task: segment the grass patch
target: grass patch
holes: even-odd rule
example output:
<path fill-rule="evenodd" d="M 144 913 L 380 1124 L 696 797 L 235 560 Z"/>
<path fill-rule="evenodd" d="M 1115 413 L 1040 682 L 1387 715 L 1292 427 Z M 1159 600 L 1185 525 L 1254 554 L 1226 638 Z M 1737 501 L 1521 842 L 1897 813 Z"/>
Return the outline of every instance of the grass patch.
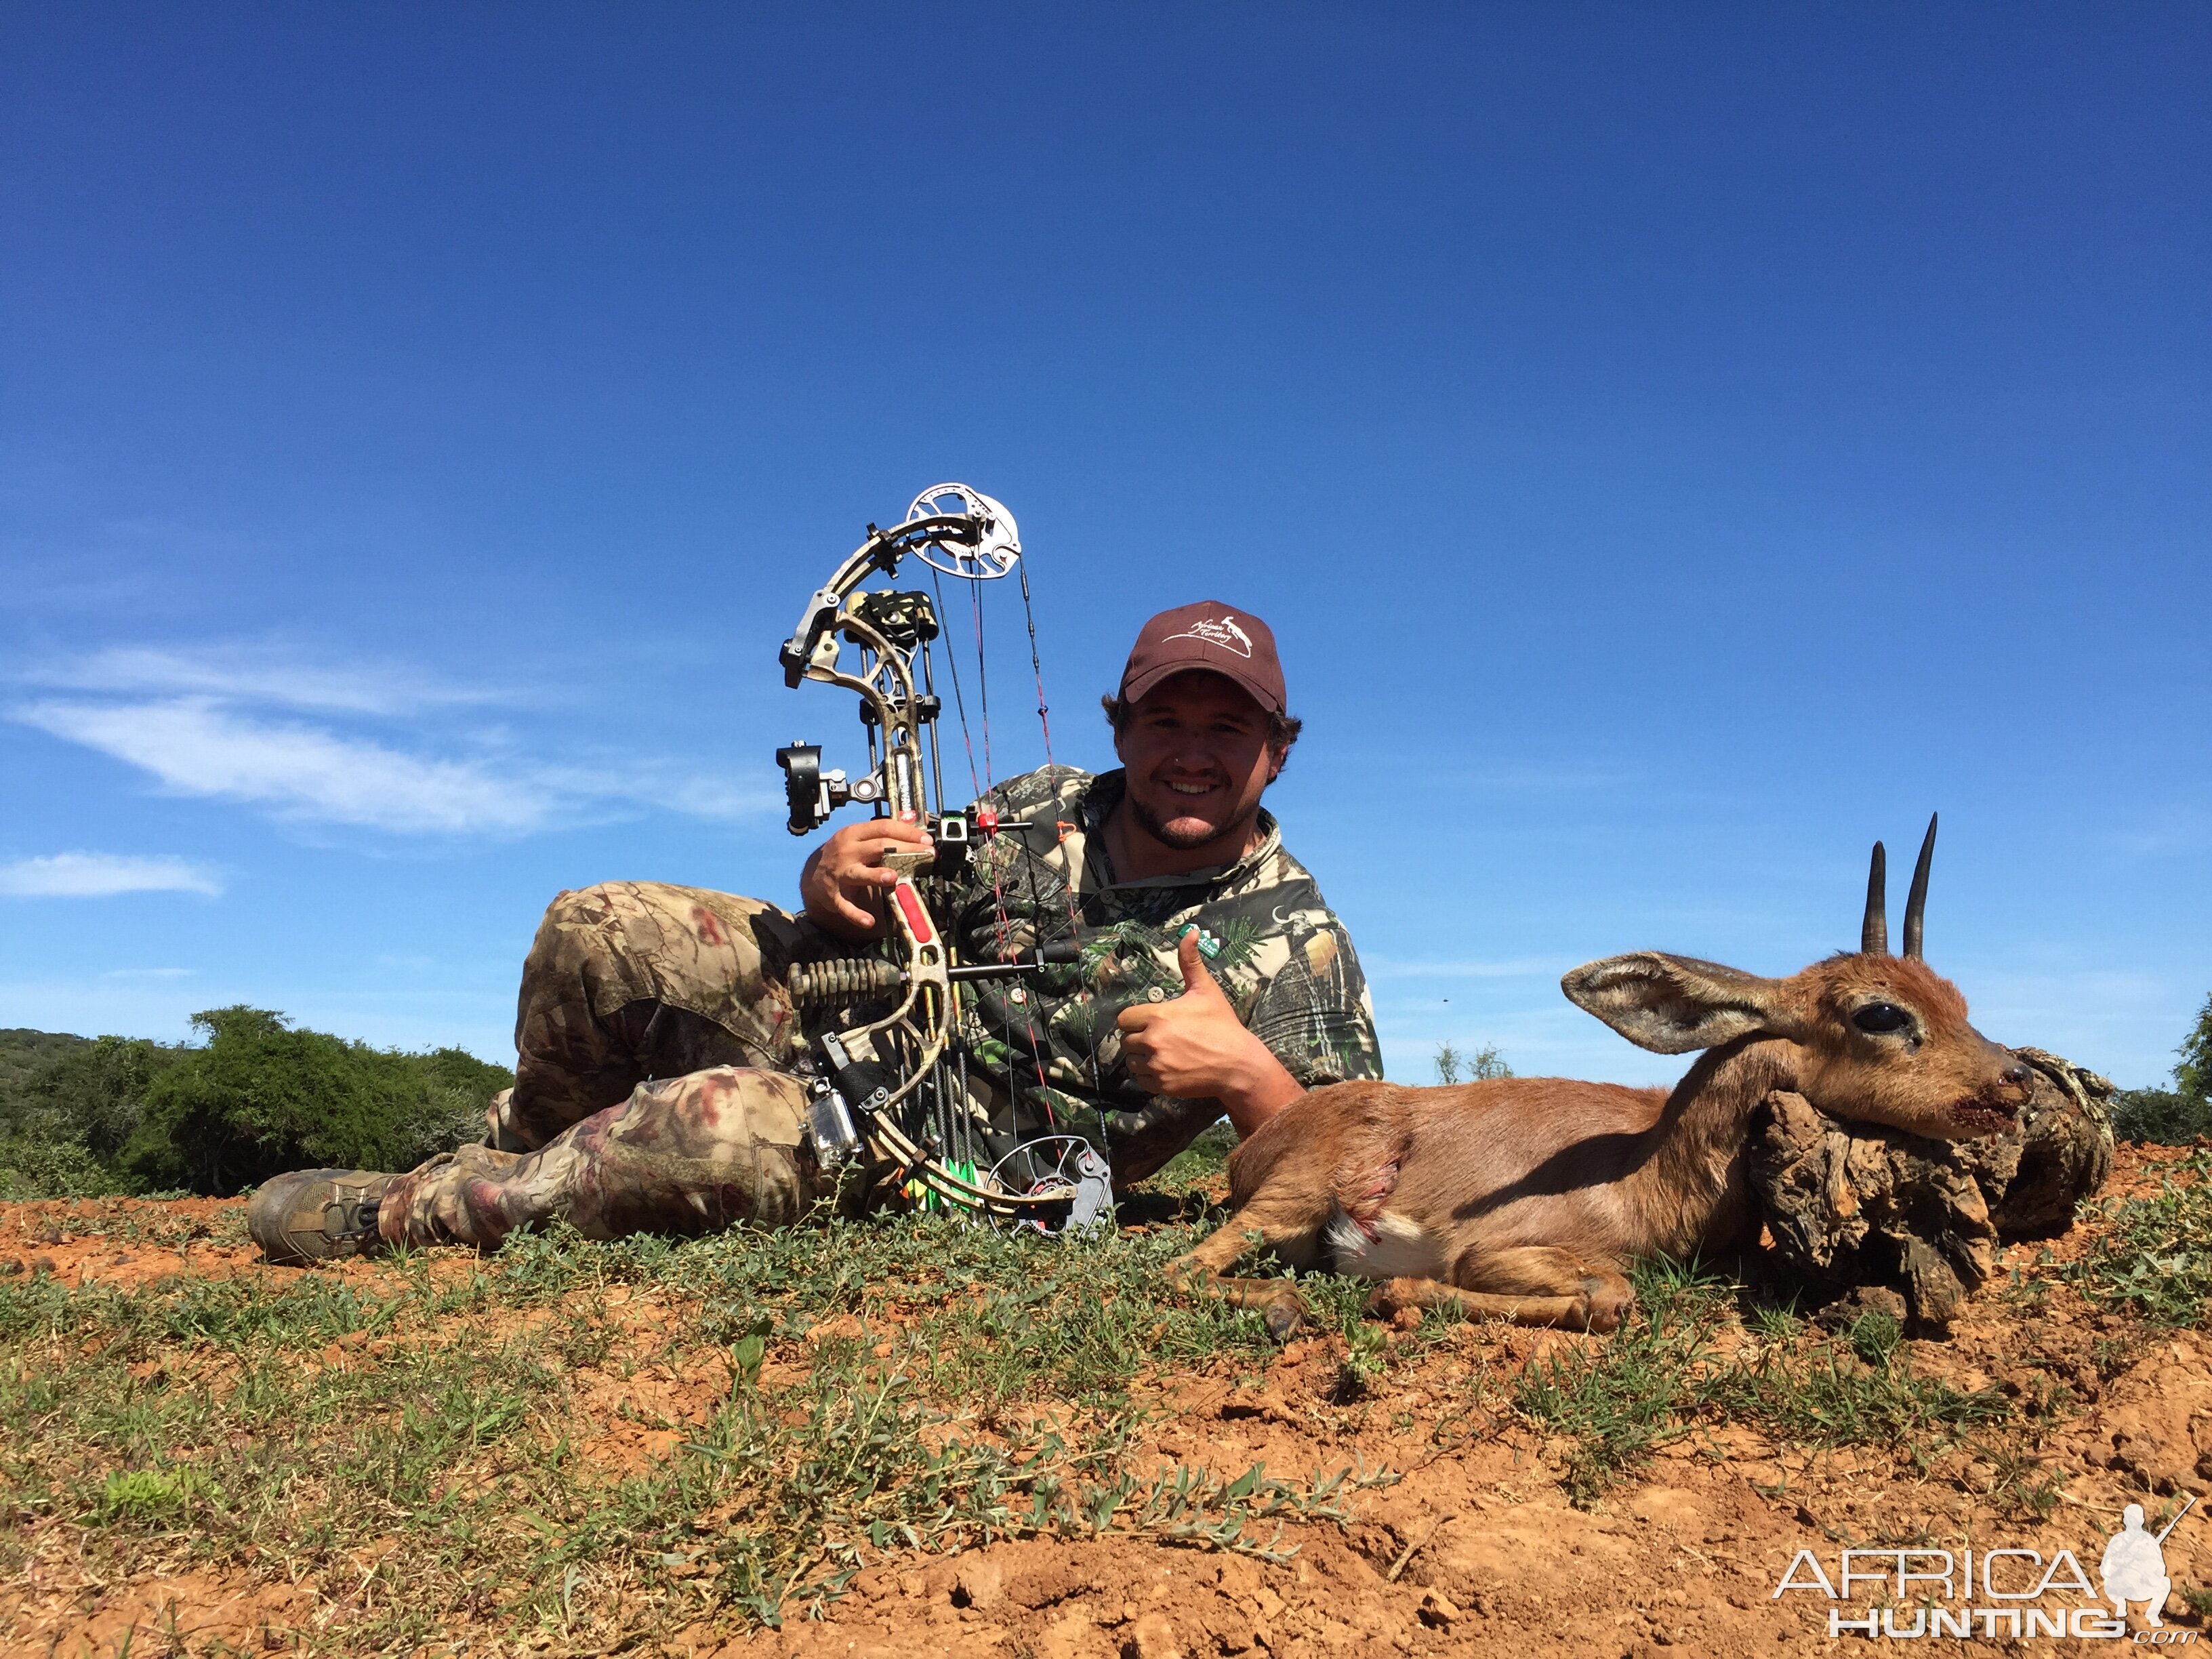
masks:
<path fill-rule="evenodd" d="M 2204 1326 L 2212 1316 L 2212 1149 L 2202 1149 L 2167 1167 L 2156 1196 L 2104 1202 L 2095 1209 L 2104 1226 L 2094 1235 L 2081 1256 L 2065 1269 L 2066 1277 L 2093 1303 L 2127 1310 L 2150 1322 L 2168 1327 Z M 2190 1177 L 2185 1184 L 2176 1183 L 2176 1174 Z"/>
<path fill-rule="evenodd" d="M 1680 1263 L 1653 1262 L 1636 1268 L 1638 1309 L 1613 1336 L 1526 1367 L 1513 1387 L 1514 1405 L 1534 1424 L 1572 1439 L 1563 1475 L 1571 1499 L 1586 1507 L 1621 1477 L 1643 1465 L 1655 1448 L 1691 1432 L 1686 1416 L 1696 1376 L 1712 1355 L 1714 1335 L 1728 1312 L 1729 1285 Z"/>
<path fill-rule="evenodd" d="M 1310 1472 L 1164 1458 L 1147 1449 L 1185 1377 L 1255 1379 L 1279 1357 L 1258 1315 L 1166 1289 L 1165 1266 L 1196 1240 L 1182 1222 L 1044 1243 L 937 1216 L 594 1244 L 560 1228 L 514 1237 L 496 1257 L 404 1253 L 374 1271 L 155 1281 L 133 1292 L 35 1273 L 0 1279 L 0 1498 L 21 1521 L 0 1536 L 0 1574 L 66 1561 L 90 1583 L 207 1567 L 313 1589 L 324 1649 L 407 1651 L 493 1632 L 504 1647 L 629 1650 L 694 1625 L 750 1629 L 816 1612 L 872 1565 L 1012 1538 L 1134 1538 L 1279 1559 L 1300 1525 L 1345 1522 L 1361 1486 L 1395 1477 L 1347 1472 L 1348 1449 Z M 1638 1310 L 1610 1338 L 1544 1338 L 1547 1355 L 1516 1373 L 1492 1364 L 1504 1340 L 1436 1310 L 1401 1332 L 1361 1316 L 1367 1284 L 1320 1273 L 1298 1277 L 1316 1334 L 1334 1349 L 1334 1385 L 1305 1349 L 1290 1407 L 1347 1437 L 1416 1418 L 1391 1409 L 1394 1372 L 1419 1369 L 1424 1390 L 1452 1376 L 1434 1444 L 1514 1414 L 1552 1437 L 1570 1496 L 1588 1506 L 1666 1448 L 1731 1423 L 1796 1447 L 1885 1446 L 1913 1470 L 1967 1445 L 1985 1495 L 2021 1516 L 2049 1514 L 2057 1491 L 2012 1425 L 2061 1410 L 2063 1389 L 2007 1401 L 1924 1375 L 1896 1322 L 1871 1316 L 1827 1334 L 1706 1269 L 1655 1262 L 1638 1269 Z M 57 1233 L 171 1245 L 234 1227 L 89 1199 L 56 1215 Z M 2202 1232 L 2202 1200 L 2169 1188 L 2114 1228 L 2160 1264 Z"/>
<path fill-rule="evenodd" d="M 784 1231 L 591 1243 L 560 1229 L 520 1237 L 487 1261 L 443 1252 L 398 1256 L 370 1284 L 321 1274 L 179 1280 L 135 1291 L 67 1285 L 47 1274 L 0 1279 L 0 1501 L 29 1524 L 0 1534 L 0 1573 L 23 1574 L 41 1537 L 73 1536 L 89 1571 L 112 1579 L 177 1560 L 313 1583 L 337 1613 L 331 1644 L 357 1650 L 408 1650 L 495 1616 L 503 1640 L 613 1648 L 695 1621 L 769 1625 L 836 1596 L 860 1568 L 904 1552 L 955 1550 L 1002 1538 L 1131 1536 L 1280 1559 L 1287 1522 L 1344 1521 L 1356 1479 L 1346 1470 L 1214 1472 L 1142 1450 L 1157 1385 L 1182 1368 L 1266 1369 L 1277 1352 L 1256 1315 L 1164 1291 L 1164 1264 L 1194 1241 L 1182 1226 L 1042 1243 L 951 1221 L 889 1218 Z M 89 1204 L 67 1218 L 72 1234 L 126 1224 Z M 655 1437 L 642 1452 L 611 1454 L 614 1429 Z"/>
<path fill-rule="evenodd" d="M 1775 1333 L 1723 1355 L 1718 1334 L 1735 1321 L 1741 1287 L 1693 1265 L 1653 1261 L 1637 1267 L 1638 1311 L 1613 1334 L 1526 1367 L 1514 1386 L 1513 1403 L 1531 1423 L 1571 1439 L 1562 1476 L 1571 1500 L 1585 1507 L 1646 1463 L 1654 1449 L 1695 1433 L 1701 1424 L 1749 1423 L 1790 1443 L 1816 1446 L 1889 1444 L 1919 1468 L 1973 1428 L 2004 1419 L 2010 1407 L 1996 1389 L 1965 1392 L 1913 1370 L 1895 1321 L 1866 1316 L 1838 1336 L 1784 1340 L 1797 1322 L 1777 1310 L 1755 1314 L 1752 1326 Z"/>

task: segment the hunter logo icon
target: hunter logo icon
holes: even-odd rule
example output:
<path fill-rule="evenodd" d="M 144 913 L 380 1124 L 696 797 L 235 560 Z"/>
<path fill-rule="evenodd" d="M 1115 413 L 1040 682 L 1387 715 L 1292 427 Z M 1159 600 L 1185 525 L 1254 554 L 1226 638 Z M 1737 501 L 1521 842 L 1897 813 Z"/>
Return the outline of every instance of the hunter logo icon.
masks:
<path fill-rule="evenodd" d="M 1169 637 L 1195 640 L 1234 652 L 1249 659 L 1254 653 L 1253 640 L 1231 615 L 1225 614 L 1218 619 L 1202 618 L 1196 620 L 1183 632 Z"/>
<path fill-rule="evenodd" d="M 2196 1501 L 2194 1497 L 2155 1537 L 2145 1530 L 2143 1507 L 2131 1503 L 2124 1508 L 2123 1529 L 2112 1536 L 2101 1559 L 2100 1571 L 2106 1597 L 2120 1618 L 2125 1619 L 2130 1602 L 2144 1603 L 2144 1616 L 2151 1627 L 2163 1626 L 2161 1611 L 2172 1587 L 2162 1551 L 2163 1542 Z"/>

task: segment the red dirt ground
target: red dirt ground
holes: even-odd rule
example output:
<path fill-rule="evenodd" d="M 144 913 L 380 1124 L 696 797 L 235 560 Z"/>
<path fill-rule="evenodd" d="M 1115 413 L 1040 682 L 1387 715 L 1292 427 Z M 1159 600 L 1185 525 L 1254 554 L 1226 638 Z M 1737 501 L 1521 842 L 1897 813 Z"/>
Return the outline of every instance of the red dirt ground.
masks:
<path fill-rule="evenodd" d="M 1500 1376 L 1577 1336 L 1472 1325 L 1427 1356 L 1393 1368 L 1357 1412 L 1331 1400 L 1343 1350 L 1333 1337 L 1293 1343 L 1257 1386 L 1216 1376 L 1160 1379 L 1158 1453 L 1232 1474 L 1261 1459 L 1279 1474 L 1360 1463 L 1403 1473 L 1398 1483 L 1352 1493 L 1354 1524 L 1289 1528 L 1297 1557 L 1284 1566 L 1133 1539 L 1001 1544 L 948 1558 L 914 1558 L 865 1571 L 822 1618 L 737 1640 L 702 1625 L 626 1651 L 769 1659 L 984 1654 L 1041 1659 L 1200 1659 L 1200 1656 L 1690 1654 L 1724 1658 L 1832 1648 L 1822 1597 L 1772 1594 L 1796 1551 L 1813 1549 L 1832 1575 L 1845 1546 L 2071 1549 L 2090 1573 L 2128 1502 L 2164 1514 L 2185 1494 L 2212 1490 L 2212 1333 L 2146 1330 L 2055 1286 L 2037 1313 L 1985 1292 L 1948 1342 L 1909 1345 L 1913 1364 L 1960 1385 L 2021 1389 L 2049 1375 L 2073 1389 L 2069 1412 L 2002 1425 L 2003 1447 L 2066 1477 L 2056 1510 L 2040 1521 L 2006 1500 L 1986 1455 L 1954 1451 L 1918 1473 L 1882 1446 L 1830 1454 L 1788 1448 L 1733 1425 L 1676 1442 L 1587 1513 L 1566 1501 L 1557 1443 L 1498 1409 L 1437 1444 L 1435 1423 L 1477 1367 Z M 119 1583 L 88 1582 L 61 1553 L 35 1549 L 33 1582 L 0 1589 L 0 1627 L 9 1653 L 115 1656 L 175 1652 L 343 1650 L 346 1585 L 270 1583 L 247 1571 L 167 1563 Z M 61 1238 L 61 1205 L 0 1205 L 0 1271 L 47 1268 L 66 1281 L 144 1282 L 262 1273 L 222 1204 L 133 1205 L 149 1242 Z M 642 1368 L 624 1390 L 586 1389 L 582 1412 L 606 1429 L 596 1455 L 611 1469 L 668 1453 L 678 1434 L 630 1420 L 699 1421 L 730 1380 L 720 1363 Z M 2212 1518 L 2203 1504 L 2167 1539 L 2168 1626 L 2203 1644 L 2204 1622 L 2179 1592 L 2212 1585 Z M 2172 1149 L 2122 1147 L 2108 1196 L 2154 1189 Z M 569 1651 L 486 1621 L 450 1633 L 454 1651 Z M 640 1351 L 651 1350 L 671 1310 L 637 1293 Z M 1950 1650 L 2032 1652 L 2074 1644 L 1977 1638 Z M 2008 1249 L 1999 1270 L 2039 1277 L 2039 1243 Z M 2062 1262 L 2082 1248 L 2080 1228 L 2048 1247 Z M 370 1282 L 389 1268 L 357 1261 L 337 1271 Z"/>

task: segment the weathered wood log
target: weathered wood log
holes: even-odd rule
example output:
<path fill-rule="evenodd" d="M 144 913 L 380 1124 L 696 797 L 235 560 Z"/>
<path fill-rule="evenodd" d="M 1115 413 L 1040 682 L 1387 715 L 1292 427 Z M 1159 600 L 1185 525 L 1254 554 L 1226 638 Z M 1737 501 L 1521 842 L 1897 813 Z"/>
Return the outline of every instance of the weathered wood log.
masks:
<path fill-rule="evenodd" d="M 2014 1049 L 2038 1073 L 2016 1127 L 2002 1135 L 1954 1144 L 1831 1118 L 1794 1091 L 1770 1093 L 1750 1147 L 1749 1178 L 1781 1264 L 1820 1304 L 1867 1291 L 1856 1299 L 1875 1307 L 1899 1298 L 1911 1325 L 1930 1333 L 1948 1328 L 1969 1296 L 1990 1278 L 1999 1242 L 2063 1232 L 2080 1201 L 2100 1189 L 2110 1172 L 2113 1141 L 2108 1103 L 2114 1089 L 2107 1080 L 2045 1050 Z"/>

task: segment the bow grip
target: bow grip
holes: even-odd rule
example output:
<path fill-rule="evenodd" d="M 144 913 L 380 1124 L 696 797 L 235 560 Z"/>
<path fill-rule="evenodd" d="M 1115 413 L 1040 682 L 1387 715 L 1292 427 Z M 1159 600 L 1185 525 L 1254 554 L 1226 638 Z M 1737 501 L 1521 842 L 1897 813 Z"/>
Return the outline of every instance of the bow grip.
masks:
<path fill-rule="evenodd" d="M 911 939 L 916 946 L 929 946 L 936 941 L 936 930 L 927 908 L 909 878 L 902 875 L 891 890 L 892 897 Z"/>

